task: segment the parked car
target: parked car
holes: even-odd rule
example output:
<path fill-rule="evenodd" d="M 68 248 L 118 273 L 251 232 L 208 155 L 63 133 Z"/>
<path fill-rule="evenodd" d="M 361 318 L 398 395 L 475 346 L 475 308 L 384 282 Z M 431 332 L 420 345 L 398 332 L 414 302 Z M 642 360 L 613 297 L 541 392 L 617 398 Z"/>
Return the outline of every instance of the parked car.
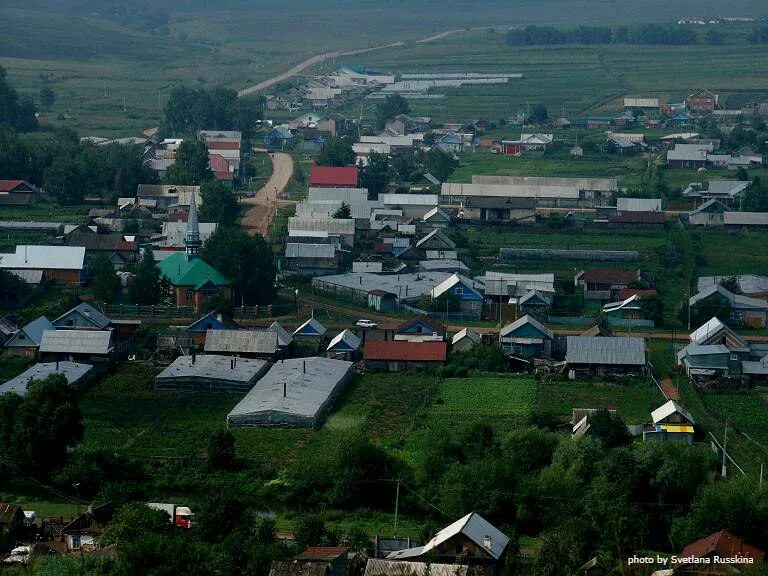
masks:
<path fill-rule="evenodd" d="M 365 319 L 361 319 L 356 322 L 356 326 L 359 328 L 368 329 L 373 329 L 377 328 L 377 324 L 374 322 L 370 320 Z"/>

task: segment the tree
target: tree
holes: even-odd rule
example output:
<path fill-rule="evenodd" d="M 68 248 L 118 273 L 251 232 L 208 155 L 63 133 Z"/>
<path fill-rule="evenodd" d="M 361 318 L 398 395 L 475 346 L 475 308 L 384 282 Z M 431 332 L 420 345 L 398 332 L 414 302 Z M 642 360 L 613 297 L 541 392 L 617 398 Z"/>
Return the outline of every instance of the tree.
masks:
<path fill-rule="evenodd" d="M 742 292 L 738 278 L 739 277 L 734 276 L 730 276 L 732 277 L 725 278 L 720 281 L 720 285 L 727 290 L 732 293 L 737 295 L 742 294 Z"/>
<path fill-rule="evenodd" d="M 369 195 L 372 199 L 377 199 L 379 194 L 386 192 L 389 182 L 389 163 L 386 155 L 375 152 L 371 152 L 368 157 L 367 165 L 362 167 L 360 176 L 361 186 L 368 189 Z"/>
<path fill-rule="evenodd" d="M 410 108 L 406 99 L 401 94 L 393 94 L 388 96 L 387 96 L 385 100 L 377 106 L 376 113 L 377 125 L 379 129 L 383 129 L 387 121 L 401 114 L 410 114 Z"/>
<path fill-rule="evenodd" d="M 55 92 L 51 87 L 47 86 L 43 86 L 40 90 L 40 102 L 42 107 L 49 109 L 54 105 L 55 99 Z"/>
<path fill-rule="evenodd" d="M 6 178 L 25 180 L 31 181 L 36 180 L 32 152 L 22 141 L 13 129 L 8 126 L 0 125 L 0 173 Z"/>
<path fill-rule="evenodd" d="M 332 166 L 339 167 L 353 165 L 355 162 L 355 154 L 351 144 L 346 140 L 341 138 L 333 137 L 328 140 L 324 143 L 320 154 L 317 160 L 317 164 L 323 166 Z"/>
<path fill-rule="evenodd" d="M 705 35 L 705 42 L 710 45 L 722 45 L 724 42 L 724 35 L 720 32 L 713 28 L 709 29 Z"/>
<path fill-rule="evenodd" d="M 235 438 L 229 430 L 217 430 L 209 438 L 207 454 L 207 462 L 209 467 L 216 470 L 229 470 L 233 468 L 236 461 L 235 442 Z"/>
<path fill-rule="evenodd" d="M 27 132 L 36 130 L 38 126 L 35 107 L 31 99 L 24 97 L 20 97 L 16 91 L 7 83 L 5 67 L 0 66 L 0 124 L 6 124 L 20 132 Z"/>
<path fill-rule="evenodd" d="M 117 275 L 112 264 L 107 257 L 103 255 L 98 255 L 90 264 L 90 269 L 93 275 L 92 287 L 94 295 L 98 302 L 112 303 L 114 299 L 121 287 L 120 280 Z"/>
<path fill-rule="evenodd" d="M 200 193 L 202 201 L 200 208 L 200 216 L 203 221 L 214 222 L 222 226 L 230 226 L 235 224 L 240 208 L 235 194 L 220 182 L 216 181 L 207 181 L 202 184 Z"/>
<path fill-rule="evenodd" d="M 0 269 L 0 302 L 4 303 L 2 306 L 23 303 L 25 299 L 30 292 L 29 286 L 18 276 L 5 269 Z"/>
<path fill-rule="evenodd" d="M 163 285 L 162 275 L 155 262 L 151 248 L 147 247 L 143 252 L 141 260 L 138 265 L 135 276 L 129 287 L 129 295 L 133 304 L 148 305 L 153 305 L 160 302 L 166 291 L 164 290 Z"/>
<path fill-rule="evenodd" d="M 221 490 L 209 495 L 196 518 L 199 522 L 202 538 L 209 542 L 218 542 L 230 534 L 244 531 L 248 532 L 254 520 L 239 498 L 229 491 Z"/>
<path fill-rule="evenodd" d="M 339 208 L 333 213 L 332 217 L 335 219 L 347 219 L 351 218 L 351 206 L 343 201 Z"/>
<path fill-rule="evenodd" d="M 79 157 L 62 154 L 56 157 L 45 171 L 43 176 L 45 189 L 61 205 L 72 205 L 82 203 L 86 190 L 90 188 L 86 183 L 89 178 L 85 174 L 83 165 Z"/>
<path fill-rule="evenodd" d="M 204 143 L 196 140 L 185 140 L 179 146 L 176 153 L 176 161 L 167 171 L 165 180 L 168 184 L 183 185 L 201 185 L 204 181 L 213 180 L 214 175 L 209 166 L 208 150 Z"/>
<path fill-rule="evenodd" d="M 11 451 L 22 469 L 27 472 L 46 479 L 67 462 L 67 450 L 82 439 L 83 430 L 81 413 L 77 404 L 76 393 L 73 387 L 69 386 L 66 377 L 60 374 L 53 374 L 42 380 L 32 381 L 28 384 L 27 394 L 17 406 L 13 416 L 13 430 L 10 443 Z"/>
<path fill-rule="evenodd" d="M 590 434 L 594 437 L 600 440 L 605 448 L 610 449 L 630 444 L 632 439 L 626 425 L 618 415 L 613 415 L 606 410 L 599 410 L 590 417 Z"/>
<path fill-rule="evenodd" d="M 324 521 L 319 515 L 309 514 L 303 514 L 297 521 L 294 527 L 294 539 L 296 544 L 299 549 L 304 549 L 313 546 L 317 546 L 322 544 L 326 533 L 326 529 Z"/>
<path fill-rule="evenodd" d="M 202 129 L 221 130 L 240 130 L 244 138 L 249 138 L 253 135 L 256 121 L 262 118 L 265 98 L 261 96 L 238 98 L 235 90 L 218 87 L 212 90 L 196 89 L 179 85 L 172 90 L 168 101 L 164 108 L 164 116 L 162 126 L 163 132 L 169 135 L 192 136 Z"/>
<path fill-rule="evenodd" d="M 547 121 L 549 117 L 547 107 L 543 104 L 536 104 L 531 113 L 527 119 L 527 123 L 539 124 Z"/>
<path fill-rule="evenodd" d="M 274 262 L 274 254 L 268 243 L 260 236 L 251 236 L 241 229 L 221 227 L 206 242 L 202 251 L 202 258 L 231 281 L 242 305 L 262 305 L 271 302 L 275 292 L 276 268 Z"/>
<path fill-rule="evenodd" d="M 142 503 L 135 502 L 126 504 L 117 512 L 104 531 L 100 541 L 102 545 L 109 545 L 114 544 L 121 545 L 137 539 L 146 534 L 156 534 L 169 531 L 171 527 L 171 519 L 165 511 L 154 509 Z"/>
<path fill-rule="evenodd" d="M 430 173 L 441 182 L 446 180 L 455 169 L 458 163 L 452 156 L 435 147 L 433 147 L 426 155 L 424 164 L 426 171 Z"/>

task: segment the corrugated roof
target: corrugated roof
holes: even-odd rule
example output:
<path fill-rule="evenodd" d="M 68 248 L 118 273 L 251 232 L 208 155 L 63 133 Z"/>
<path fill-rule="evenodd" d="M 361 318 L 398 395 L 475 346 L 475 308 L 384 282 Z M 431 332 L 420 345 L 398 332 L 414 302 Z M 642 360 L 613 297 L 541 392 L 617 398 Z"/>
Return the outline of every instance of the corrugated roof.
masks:
<path fill-rule="evenodd" d="M 36 269 L 47 270 L 72 270 L 81 271 L 85 266 L 85 247 L 79 247 L 42 245 L 17 245 L 15 254 L 0 254 L 0 268 Z"/>
<path fill-rule="evenodd" d="M 26 395 L 28 384 L 30 380 L 42 380 L 53 374 L 60 374 L 64 375 L 70 385 L 75 383 L 92 370 L 93 366 L 89 364 L 77 363 L 66 361 L 60 362 L 37 363 L 18 376 L 0 385 L 0 395 L 8 393 L 14 393 L 22 396 Z"/>
<path fill-rule="evenodd" d="M 762 212 L 738 212 L 728 211 L 723 214 L 723 221 L 725 225 L 759 226 L 768 226 L 768 213 Z"/>
<path fill-rule="evenodd" d="M 761 563 L 765 557 L 765 552 L 757 548 L 746 543 L 726 530 L 722 530 L 692 543 L 687 545 L 679 555 L 680 558 L 703 558 L 715 553 L 724 558 L 733 558 L 737 557 L 752 558 L 755 564 Z"/>
<path fill-rule="evenodd" d="M 315 218 L 290 217 L 288 224 L 289 231 L 301 230 L 304 231 L 326 231 L 331 234 L 350 235 L 354 235 L 355 231 L 355 219 Z"/>
<path fill-rule="evenodd" d="M 541 323 L 533 317 L 529 315 L 524 315 L 524 316 L 513 322 L 505 326 L 500 332 L 500 336 L 504 337 L 515 332 L 522 327 L 526 325 L 530 325 L 550 339 L 554 338 L 553 334 Z"/>
<path fill-rule="evenodd" d="M 558 177 L 536 176 L 514 176 L 492 175 L 472 175 L 472 184 L 483 184 L 517 186 L 560 187 L 574 188 L 578 190 L 610 192 L 617 189 L 618 183 L 616 178 L 585 177 Z"/>
<path fill-rule="evenodd" d="M 426 271 L 438 271 L 442 270 L 452 272 L 469 272 L 470 269 L 462 262 L 458 260 L 443 259 L 443 260 L 432 259 L 432 260 L 419 261 L 419 269 Z"/>
<path fill-rule="evenodd" d="M 72 314 L 76 314 L 91 322 L 95 326 L 102 329 L 108 327 L 112 322 L 112 320 L 100 311 L 90 304 L 86 302 L 83 302 L 71 309 L 55 320 L 52 323 L 57 326 L 68 316 Z"/>
<path fill-rule="evenodd" d="M 310 171 L 309 186 L 345 186 L 358 187 L 358 168 L 354 166 L 350 167 L 340 167 L 312 166 Z"/>
<path fill-rule="evenodd" d="M 578 199 L 580 195 L 579 188 L 571 186 L 548 186 L 526 185 L 517 185 L 466 183 L 442 183 L 441 195 L 445 196 L 488 197 L 511 198 L 563 198 Z"/>
<path fill-rule="evenodd" d="M 106 330 L 46 330 L 43 334 L 40 346 L 40 353 L 94 354 L 99 355 L 108 355 L 112 350 L 112 331 Z"/>
<path fill-rule="evenodd" d="M 278 351 L 278 334 L 274 331 L 258 330 L 208 330 L 206 334 L 205 347 L 205 353 L 260 354 L 272 355 Z"/>
<path fill-rule="evenodd" d="M 430 361 L 445 362 L 447 354 L 447 342 L 420 342 L 398 341 L 368 341 L 364 348 L 364 359 L 371 361 L 410 361 L 415 362 Z"/>
<path fill-rule="evenodd" d="M 291 333 L 284 328 L 277 320 L 270 325 L 268 329 L 272 331 L 277 333 L 278 337 L 278 343 L 280 347 L 286 347 L 290 345 L 293 341 L 293 337 Z"/>
<path fill-rule="evenodd" d="M 416 243 L 415 247 L 420 248 L 433 241 L 438 241 L 450 249 L 455 249 L 456 245 L 441 229 L 434 229 L 429 233 L 418 241 Z"/>
<path fill-rule="evenodd" d="M 321 547 L 309 547 L 299 554 L 295 559 L 300 561 L 304 560 L 325 561 L 331 562 L 348 553 L 350 549 L 347 547 Z"/>
<path fill-rule="evenodd" d="M 674 400 L 670 400 L 651 413 L 653 423 L 656 424 L 675 413 L 679 413 L 692 424 L 695 424 L 693 417 L 688 410 Z"/>
<path fill-rule="evenodd" d="M 413 194 L 407 193 L 403 194 L 393 193 L 388 194 L 381 194 L 378 199 L 386 206 L 394 206 L 398 205 L 405 206 L 437 206 L 438 202 L 438 194 Z"/>
<path fill-rule="evenodd" d="M 638 212 L 648 212 L 661 211 L 662 207 L 662 200 L 659 198 L 617 198 L 617 211 Z"/>
<path fill-rule="evenodd" d="M 26 347 L 31 345 L 38 346 L 42 340 L 43 333 L 47 330 L 54 330 L 55 328 L 51 322 L 44 316 L 41 316 L 21 328 L 9 341 L 5 346 L 13 345 L 22 347 Z M 26 340 L 15 340 L 20 331 L 26 336 Z"/>
<path fill-rule="evenodd" d="M 457 343 L 466 338 L 474 343 L 481 343 L 481 336 L 477 332 L 470 328 L 464 328 L 454 335 L 451 342 L 454 347 Z"/>
<path fill-rule="evenodd" d="M 294 336 L 300 335 L 309 336 L 323 336 L 328 330 L 316 319 L 312 317 L 299 326 L 293 333 Z"/>
<path fill-rule="evenodd" d="M 180 356 L 169 366 L 157 376 L 157 380 L 189 379 L 190 378 L 248 383 L 262 372 L 267 365 L 265 361 L 256 359 L 238 358 L 233 367 L 233 358 L 229 356 L 209 354 L 190 356 Z"/>
<path fill-rule="evenodd" d="M 287 242 L 285 250 L 285 258 L 302 258 L 311 259 L 318 258 L 333 259 L 336 255 L 336 246 L 331 244 L 288 243 Z"/>
<path fill-rule="evenodd" d="M 605 337 L 567 336 L 567 344 L 566 363 L 571 364 L 591 364 L 625 366 L 645 366 L 645 342 L 643 338 L 633 337 Z"/>
<path fill-rule="evenodd" d="M 409 576 L 467 576 L 469 568 L 467 565 L 443 564 L 416 562 L 406 562 L 372 558 L 368 558 L 364 576 L 402 576 L 406 574 Z"/>
<path fill-rule="evenodd" d="M 501 557 L 509 542 L 509 538 L 503 533 L 477 513 L 472 512 L 441 530 L 424 546 L 394 552 L 390 553 L 387 559 L 406 559 L 422 557 L 457 535 L 462 534 L 486 552 L 493 558 L 497 560 Z M 490 549 L 486 548 L 486 539 L 490 539 Z"/>
<path fill-rule="evenodd" d="M 359 349 L 361 342 L 360 338 L 349 329 L 345 329 L 332 339 L 327 348 L 327 352 L 352 352 Z"/>
<path fill-rule="evenodd" d="M 751 274 L 735 276 L 735 277 L 743 294 L 747 295 L 762 294 L 768 294 L 768 277 Z M 727 275 L 725 276 L 709 276 L 699 277 L 697 283 L 697 291 L 701 292 L 712 286 L 720 284 L 724 280 L 734 277 Z"/>
<path fill-rule="evenodd" d="M 250 416 L 267 413 L 278 413 L 297 416 L 301 418 L 314 418 L 351 372 L 353 364 L 350 362 L 317 357 L 283 360 L 273 365 L 269 371 L 232 410 L 227 417 L 230 425 L 246 424 Z"/>

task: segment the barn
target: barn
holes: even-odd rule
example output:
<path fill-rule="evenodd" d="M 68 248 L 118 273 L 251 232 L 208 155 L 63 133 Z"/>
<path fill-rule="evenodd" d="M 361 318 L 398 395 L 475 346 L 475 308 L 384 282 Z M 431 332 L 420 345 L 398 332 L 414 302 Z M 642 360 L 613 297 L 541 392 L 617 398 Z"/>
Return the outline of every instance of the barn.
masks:
<path fill-rule="evenodd" d="M 252 388 L 254 384 L 267 370 L 269 365 L 266 361 L 256 359 L 234 358 L 229 356 L 208 354 L 204 355 L 194 355 L 188 356 L 180 356 L 168 367 L 155 378 L 155 390 L 162 391 L 206 392 L 246 392 Z"/>
<path fill-rule="evenodd" d="M 352 362 L 315 357 L 284 360 L 274 364 L 270 370 L 248 393 L 227 416 L 228 427 L 278 427 L 301 428 L 319 427 L 337 396 L 343 389 L 353 375 Z"/>

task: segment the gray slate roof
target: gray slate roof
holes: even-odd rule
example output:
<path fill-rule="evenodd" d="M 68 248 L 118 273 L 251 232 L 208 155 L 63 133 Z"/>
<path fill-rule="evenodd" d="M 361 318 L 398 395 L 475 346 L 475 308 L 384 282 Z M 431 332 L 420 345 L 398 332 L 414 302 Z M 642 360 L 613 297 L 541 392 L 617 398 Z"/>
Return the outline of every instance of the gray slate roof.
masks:
<path fill-rule="evenodd" d="M 53 325 L 45 316 L 41 316 L 24 326 L 20 329 L 26 336 L 29 342 L 36 346 L 39 346 L 43 336 L 44 331 L 54 329 Z M 29 346 L 29 343 L 23 343 L 25 344 L 17 343 L 20 345 Z"/>
<path fill-rule="evenodd" d="M 77 363 L 64 361 L 62 362 L 37 363 L 18 376 L 0 385 L 0 395 L 8 393 L 15 393 L 21 396 L 26 395 L 27 390 L 27 386 L 30 380 L 41 380 L 53 374 L 62 374 L 67 378 L 67 382 L 71 385 L 75 383 L 92 370 L 93 366 L 89 364 Z"/>
<path fill-rule="evenodd" d="M 566 364 L 591 364 L 623 366 L 641 366 L 645 364 L 645 342 L 643 338 L 635 337 L 607 337 L 567 336 Z"/>
<path fill-rule="evenodd" d="M 269 330 L 277 333 L 278 337 L 278 345 L 281 347 L 285 347 L 289 346 L 293 341 L 293 335 L 287 330 L 277 321 L 275 321 L 269 326 Z"/>
<path fill-rule="evenodd" d="M 40 349 L 41 353 L 93 354 L 100 355 L 106 355 L 112 351 L 112 332 L 107 330 L 46 330 L 43 334 Z"/>
<path fill-rule="evenodd" d="M 53 324 L 57 326 L 61 326 L 60 322 L 64 320 L 68 316 L 73 313 L 78 314 L 90 321 L 97 327 L 102 329 L 105 328 L 111 324 L 111 319 L 89 303 L 83 302 L 65 313 L 54 321 Z"/>
<path fill-rule="evenodd" d="M 278 349 L 278 333 L 270 330 L 208 330 L 206 334 L 205 353 L 231 353 L 254 354 L 275 354 Z"/>
<path fill-rule="evenodd" d="M 232 368 L 232 358 L 228 356 L 206 354 L 204 355 L 195 355 L 193 363 L 193 356 L 180 356 L 173 363 L 157 376 L 157 380 L 189 379 L 194 378 L 236 382 L 249 382 L 261 372 L 268 363 L 264 361 L 256 359 L 237 358 L 236 364 Z"/>

